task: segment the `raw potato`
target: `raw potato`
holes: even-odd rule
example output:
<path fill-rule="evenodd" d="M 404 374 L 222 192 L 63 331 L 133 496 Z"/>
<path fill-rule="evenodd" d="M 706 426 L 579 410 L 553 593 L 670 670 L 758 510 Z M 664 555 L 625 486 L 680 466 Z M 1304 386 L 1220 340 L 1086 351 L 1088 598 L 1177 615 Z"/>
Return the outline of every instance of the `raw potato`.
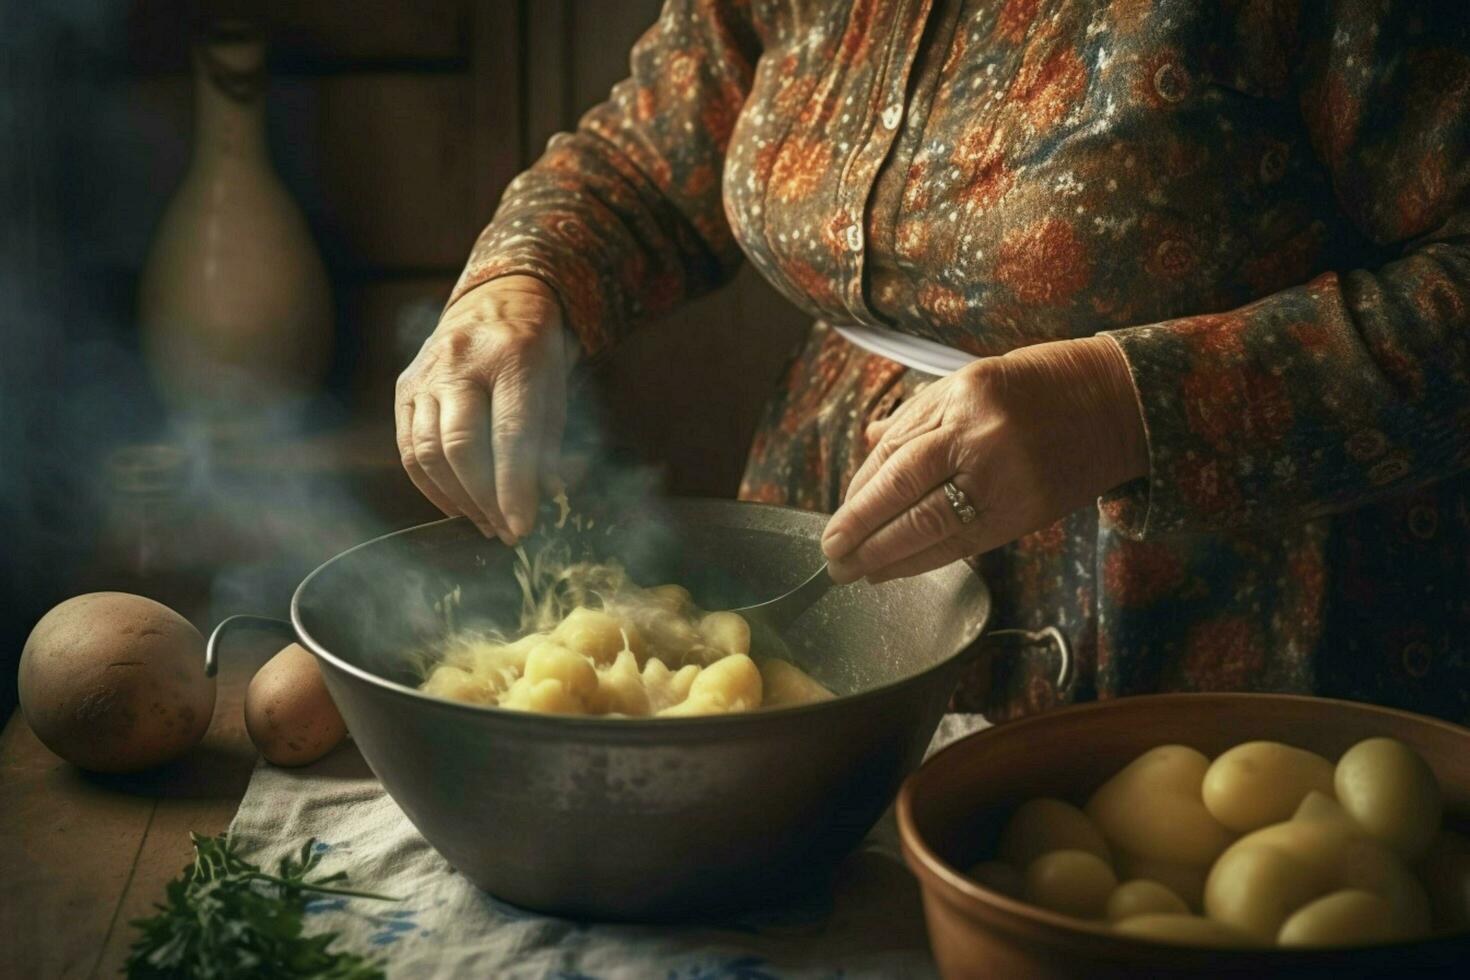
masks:
<path fill-rule="evenodd" d="M 1011 898 L 1021 899 L 1025 891 L 1025 878 L 1015 867 L 1005 862 L 992 860 L 982 862 L 972 867 L 969 873 L 970 878 L 986 888 Z"/>
<path fill-rule="evenodd" d="M 1082 850 L 1094 854 L 1106 862 L 1111 862 L 1112 856 L 1101 832 L 1088 816 L 1072 804 L 1053 798 L 1036 798 L 1021 804 L 1006 823 L 999 840 L 997 857 L 1017 868 L 1026 868 L 1041 855 L 1058 850 Z"/>
<path fill-rule="evenodd" d="M 1125 879 L 1143 879 L 1156 881 L 1166 886 L 1183 900 L 1192 912 L 1203 911 L 1203 898 L 1206 878 L 1209 868 L 1202 865 L 1189 865 L 1140 859 L 1122 852 L 1118 857 L 1119 876 Z"/>
<path fill-rule="evenodd" d="M 1329 885 L 1325 873 L 1283 849 L 1261 844 L 1247 845 L 1243 843 L 1232 848 L 1216 862 L 1207 879 L 1204 903 L 1208 916 L 1264 944 L 1272 943 L 1286 920 L 1294 911 L 1321 894 Z"/>
<path fill-rule="evenodd" d="M 36 624 L 22 650 L 18 678 L 20 708 L 34 733 L 51 751 L 81 768 L 102 772 L 138 771 L 176 759 L 198 743 L 208 728 L 214 710 L 215 684 L 204 672 L 204 641 L 198 631 L 178 613 L 153 600 L 125 593 L 101 592 L 77 596 L 54 607 Z"/>
<path fill-rule="evenodd" d="M 1289 819 L 1307 794 L 1314 790 L 1329 794 L 1333 792 L 1333 765 L 1319 755 L 1278 742 L 1254 741 L 1236 746 L 1218 756 L 1205 773 L 1202 788 L 1203 802 L 1212 815 L 1227 828 L 1239 834 Z"/>
<path fill-rule="evenodd" d="M 1417 860 L 1426 850 L 1440 828 L 1443 812 L 1441 792 L 1432 770 L 1414 750 L 1398 740 L 1389 738 L 1371 738 L 1358 743 L 1348 750 L 1339 761 L 1335 774 L 1336 797 L 1348 814 L 1372 836 L 1386 844 L 1407 861 Z"/>
<path fill-rule="evenodd" d="M 1201 800 L 1201 786 L 1210 761 L 1198 751 L 1181 745 L 1165 745 L 1144 753 L 1099 788 L 1084 809 L 1110 843 L 1137 857 L 1173 863 L 1203 865 L 1213 860 L 1231 841 L 1231 833 L 1216 820 Z"/>
<path fill-rule="evenodd" d="M 1113 925 L 1116 931 L 1132 937 L 1182 945 L 1213 947 L 1238 947 L 1251 945 L 1250 939 L 1225 925 L 1205 917 L 1180 914 L 1147 914 L 1124 920 Z"/>
<path fill-rule="evenodd" d="M 1398 937 L 1390 921 L 1391 911 L 1386 902 L 1378 895 L 1358 889 L 1345 889 L 1331 893 L 1300 908 L 1287 919 L 1281 928 L 1277 940 L 1280 946 L 1303 947 L 1352 945 L 1388 941 Z"/>
<path fill-rule="evenodd" d="M 1452 831 L 1441 831 L 1419 865 L 1419 874 L 1427 890 L 1432 907 L 1434 928 L 1442 930 L 1457 930 L 1470 928 L 1470 841 Z"/>
<path fill-rule="evenodd" d="M 267 761 L 279 766 L 301 766 L 319 759 L 341 743 L 347 732 L 346 726 L 327 689 L 314 656 L 302 646 L 293 643 L 282 649 L 257 671 L 247 690 L 244 705 L 246 729 L 252 741 Z"/>
<path fill-rule="evenodd" d="M 1120 884 L 1108 899 L 1106 906 L 1106 919 L 1115 922 L 1146 914 L 1188 914 L 1190 910 L 1184 901 L 1170 889 L 1157 882 L 1144 879 L 1136 879 Z"/>
<path fill-rule="evenodd" d="M 1086 919 L 1097 919 L 1103 916 L 1108 899 L 1117 885 L 1116 876 L 1106 862 L 1093 853 L 1079 850 L 1060 850 L 1041 856 L 1031 863 L 1026 872 L 1024 897 L 1031 903 L 1060 913 Z"/>

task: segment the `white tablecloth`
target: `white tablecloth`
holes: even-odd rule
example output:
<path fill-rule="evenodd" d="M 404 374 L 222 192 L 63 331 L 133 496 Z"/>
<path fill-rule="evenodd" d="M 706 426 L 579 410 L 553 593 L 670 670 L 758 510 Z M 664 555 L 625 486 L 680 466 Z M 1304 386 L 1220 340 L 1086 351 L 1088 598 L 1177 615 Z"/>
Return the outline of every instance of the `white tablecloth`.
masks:
<path fill-rule="evenodd" d="M 923 978 L 935 975 L 926 940 L 917 885 L 902 862 L 892 810 L 840 868 L 833 892 L 799 906 L 764 910 L 727 921 L 697 926 L 634 926 L 577 922 L 533 914 L 495 900 L 463 879 L 427 844 L 383 790 L 350 742 L 313 766 L 287 771 L 262 763 L 254 773 L 231 829 L 249 860 L 270 868 L 313 836 L 324 855 L 321 872 L 348 871 L 352 887 L 406 898 L 397 904 L 330 897 L 311 902 L 307 931 L 339 930 L 339 946 L 381 956 L 391 978 L 490 977 L 571 980 L 772 980 L 776 978 Z M 930 751 L 985 724 L 977 715 L 946 717 Z"/>

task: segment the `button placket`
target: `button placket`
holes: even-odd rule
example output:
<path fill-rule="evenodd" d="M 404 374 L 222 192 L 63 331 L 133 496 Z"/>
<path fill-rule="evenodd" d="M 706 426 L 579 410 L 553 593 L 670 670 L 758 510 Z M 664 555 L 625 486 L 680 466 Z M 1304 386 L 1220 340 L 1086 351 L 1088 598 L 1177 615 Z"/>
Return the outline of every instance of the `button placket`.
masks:
<path fill-rule="evenodd" d="M 879 322 L 868 306 L 864 294 L 866 235 L 864 225 L 868 202 L 873 192 L 877 177 L 896 140 L 896 132 L 904 117 L 904 101 L 909 75 L 914 66 L 920 38 L 933 8 L 932 0 L 919 0 L 901 5 L 890 25 L 896 41 L 904 45 L 880 80 L 875 94 L 881 93 L 889 100 L 877 116 L 882 128 L 871 126 L 865 146 L 859 150 L 855 163 L 847 173 L 850 180 L 839 192 L 847 213 L 858 218 L 843 233 L 850 258 L 846 264 L 847 279 L 842 290 L 850 313 L 856 322 L 877 326 Z"/>

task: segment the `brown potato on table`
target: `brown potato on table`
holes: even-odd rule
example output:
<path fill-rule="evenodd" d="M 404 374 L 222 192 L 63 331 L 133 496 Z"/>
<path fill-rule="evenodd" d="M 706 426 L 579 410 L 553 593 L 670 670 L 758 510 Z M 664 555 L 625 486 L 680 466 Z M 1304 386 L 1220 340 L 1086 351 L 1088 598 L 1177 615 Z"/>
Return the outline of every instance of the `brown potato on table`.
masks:
<path fill-rule="evenodd" d="M 215 683 L 204 671 L 204 641 L 197 629 L 176 612 L 150 599 L 117 591 L 80 595 L 57 605 L 37 622 L 22 651 L 18 675 L 19 700 L 23 715 L 35 734 L 51 751 L 83 769 L 104 772 L 138 771 L 178 758 L 198 743 L 208 729 L 215 703 Z"/>
<path fill-rule="evenodd" d="M 268 762 L 285 767 L 306 765 L 324 756 L 341 742 L 347 734 L 346 726 L 327 689 L 314 656 L 302 646 L 293 643 L 282 649 L 257 671 L 246 692 L 244 714 L 247 731 L 252 741 Z"/>

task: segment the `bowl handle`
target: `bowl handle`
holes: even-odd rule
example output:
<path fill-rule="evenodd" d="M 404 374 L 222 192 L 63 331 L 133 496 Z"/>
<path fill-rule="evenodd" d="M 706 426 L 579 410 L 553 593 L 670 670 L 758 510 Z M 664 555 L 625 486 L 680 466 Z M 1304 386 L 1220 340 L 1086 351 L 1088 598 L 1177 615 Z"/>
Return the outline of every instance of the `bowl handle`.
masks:
<path fill-rule="evenodd" d="M 1070 683 L 1074 670 L 1073 655 L 1068 641 L 1060 629 L 1053 624 L 1038 630 L 1029 630 L 1016 628 L 996 629 L 985 632 L 973 646 L 978 653 L 987 645 L 985 641 L 996 638 L 1016 638 L 1035 645 L 1049 640 L 1055 646 L 1058 656 L 1058 670 L 1055 688 L 1062 690 Z"/>
<path fill-rule="evenodd" d="M 294 626 L 288 622 L 268 617 L 244 614 L 228 616 L 218 624 L 208 638 L 205 654 L 205 675 L 211 677 L 215 676 L 218 668 L 218 648 L 225 634 L 239 628 L 251 628 L 268 630 L 283 633 L 295 641 L 296 637 Z"/>

